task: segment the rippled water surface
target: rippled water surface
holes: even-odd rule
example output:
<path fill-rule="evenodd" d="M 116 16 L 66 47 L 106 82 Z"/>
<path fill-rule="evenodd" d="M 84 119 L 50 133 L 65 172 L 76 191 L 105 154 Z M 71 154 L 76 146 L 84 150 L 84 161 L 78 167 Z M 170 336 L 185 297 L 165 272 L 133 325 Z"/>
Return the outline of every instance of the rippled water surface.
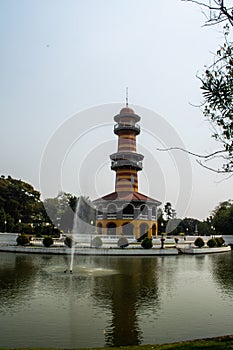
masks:
<path fill-rule="evenodd" d="M 69 257 L 5 253 L 0 253 L 0 347 L 86 347 L 154 343 L 158 343 L 220 335 L 233 333 L 233 252 L 200 256 L 118 257 L 75 257 L 73 274 L 63 273 L 69 265 Z"/>

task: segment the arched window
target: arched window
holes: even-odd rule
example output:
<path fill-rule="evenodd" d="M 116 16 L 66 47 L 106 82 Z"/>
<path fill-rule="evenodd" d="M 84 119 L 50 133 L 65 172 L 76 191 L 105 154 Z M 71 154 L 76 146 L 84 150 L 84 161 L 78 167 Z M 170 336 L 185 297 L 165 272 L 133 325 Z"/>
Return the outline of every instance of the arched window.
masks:
<path fill-rule="evenodd" d="M 152 216 L 154 220 L 156 217 L 156 207 L 152 207 Z"/>
<path fill-rule="evenodd" d="M 110 204 L 107 209 L 107 217 L 110 218 L 116 218 L 116 206 L 114 204 Z"/>
<path fill-rule="evenodd" d="M 103 224 L 99 223 L 97 225 L 97 232 L 98 234 L 102 234 L 102 225 Z"/>
<path fill-rule="evenodd" d="M 103 215 L 103 207 L 104 206 L 100 205 L 98 207 L 97 213 L 97 217 L 102 217 Z"/>
<path fill-rule="evenodd" d="M 134 227 L 132 223 L 124 223 L 122 227 L 122 233 L 123 235 L 132 236 L 134 235 Z"/>
<path fill-rule="evenodd" d="M 107 234 L 110 235 L 116 235 L 116 224 L 111 222 L 107 224 Z"/>
<path fill-rule="evenodd" d="M 123 211 L 123 218 L 127 218 L 132 219 L 134 218 L 134 206 L 131 204 L 127 204 L 129 205 L 124 206 Z"/>
<path fill-rule="evenodd" d="M 141 217 L 146 218 L 148 218 L 148 209 L 147 205 L 143 204 L 140 208 Z"/>

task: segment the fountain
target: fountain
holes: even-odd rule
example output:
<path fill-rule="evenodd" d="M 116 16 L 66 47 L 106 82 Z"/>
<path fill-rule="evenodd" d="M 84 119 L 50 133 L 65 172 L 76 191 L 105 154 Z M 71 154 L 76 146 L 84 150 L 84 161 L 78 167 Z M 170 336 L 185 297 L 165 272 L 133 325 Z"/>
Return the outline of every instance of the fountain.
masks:
<path fill-rule="evenodd" d="M 88 222 L 92 222 L 91 217 L 93 209 L 90 202 L 85 199 L 84 197 L 80 196 L 77 202 L 76 208 L 74 216 L 72 232 L 72 239 L 71 256 L 69 270 L 71 275 L 73 272 L 74 258 L 76 245 L 81 234 L 90 234 L 93 229 L 93 226 Z"/>

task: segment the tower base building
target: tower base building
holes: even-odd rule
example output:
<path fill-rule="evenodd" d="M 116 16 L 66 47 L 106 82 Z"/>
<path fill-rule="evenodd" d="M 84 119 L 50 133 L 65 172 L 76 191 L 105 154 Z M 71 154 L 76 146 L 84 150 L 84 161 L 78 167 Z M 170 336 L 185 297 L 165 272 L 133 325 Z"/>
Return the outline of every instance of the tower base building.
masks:
<path fill-rule="evenodd" d="M 118 137 L 118 147 L 116 153 L 110 155 L 111 163 L 111 169 L 116 172 L 115 191 L 100 198 L 93 201 L 96 206 L 96 225 L 98 234 L 111 235 L 120 235 L 133 236 L 139 240 L 147 236 L 149 237 L 156 236 L 158 231 L 157 220 L 157 207 L 162 203 L 139 192 L 138 191 L 138 171 L 141 171 L 143 166 L 142 163 L 144 156 L 138 153 L 136 147 L 136 137 L 140 132 L 140 126 L 137 124 L 140 118 L 127 104 L 114 119 L 116 123 L 114 126 L 114 132 Z"/>

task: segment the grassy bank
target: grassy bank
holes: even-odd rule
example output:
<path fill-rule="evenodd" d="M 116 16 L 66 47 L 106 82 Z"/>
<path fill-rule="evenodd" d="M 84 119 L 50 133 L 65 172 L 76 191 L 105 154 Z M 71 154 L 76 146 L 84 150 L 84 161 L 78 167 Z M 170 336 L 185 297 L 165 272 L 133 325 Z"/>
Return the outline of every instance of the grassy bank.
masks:
<path fill-rule="evenodd" d="M 196 340 L 180 342 L 166 344 L 154 345 L 127 346 L 123 347 L 116 347 L 106 348 L 108 347 L 101 348 L 81 349 L 84 350 L 121 350 L 119 349 L 126 350 L 160 350 L 175 349 L 179 350 L 198 349 L 209 349 L 213 350 L 222 349 L 233 349 L 233 335 L 226 336 L 212 338 L 200 339 Z M 18 350 L 46 350 L 44 349 L 51 350 L 55 350 L 55 348 L 46 348 L 46 343 L 44 348 L 17 348 Z M 0 350 L 12 350 L 16 348 L 9 348 L 11 349 L 5 348 L 0 348 Z M 74 350 L 76 349 L 71 349 Z"/>

